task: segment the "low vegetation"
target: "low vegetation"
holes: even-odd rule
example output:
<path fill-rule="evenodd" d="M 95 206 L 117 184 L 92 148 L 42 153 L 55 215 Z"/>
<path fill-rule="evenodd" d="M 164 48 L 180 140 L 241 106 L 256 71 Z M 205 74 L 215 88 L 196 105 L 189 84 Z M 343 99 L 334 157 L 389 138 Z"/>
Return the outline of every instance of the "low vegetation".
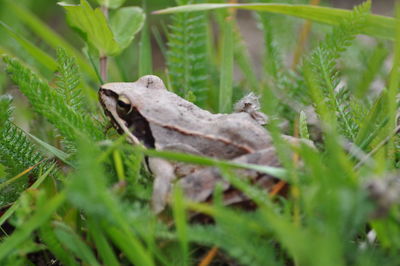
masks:
<path fill-rule="evenodd" d="M 80 1 L 77 5 L 63 2 L 56 6 L 48 1 L 37 1 L 39 7 L 51 7 L 58 15 L 65 14 L 65 20 L 76 34 L 66 27 L 55 33 L 50 24 L 35 14 L 37 9 L 12 0 L 0 2 L 0 50 L 4 72 L 0 73 L 0 215 L 1 236 L 0 251 L 1 265 L 323 265 L 399 265 L 400 235 L 400 139 L 399 135 L 400 25 L 397 19 L 370 14 L 371 2 L 367 1 L 351 10 L 309 5 L 308 1 L 302 0 L 279 4 L 264 0 L 239 6 L 234 4 L 208 4 L 203 1 L 177 0 L 167 4 L 178 7 L 151 12 L 165 7 L 167 1 L 142 1 L 141 7 L 133 7 L 131 1 L 117 0 Z M 280 177 L 289 189 L 285 195 L 261 190 L 232 174 L 232 164 L 222 161 L 134 147 L 112 129 L 98 102 L 97 90 L 101 84 L 111 81 L 133 81 L 145 74 L 155 74 L 161 77 L 169 88 L 181 96 L 212 112 L 231 112 L 234 103 L 250 91 L 260 96 L 262 111 L 268 115 L 267 129 L 271 132 L 282 166 Z M 213 204 L 194 203 L 184 199 L 179 188 L 174 191 L 172 205 L 165 215 L 157 216 L 150 209 L 153 178 L 143 165 L 147 155 L 219 167 L 227 179 L 258 205 L 255 212 L 223 206 L 220 189 L 215 190 Z M 249 10 L 264 39 L 258 60 L 253 60 L 240 30 L 236 8 Z M 282 140 L 281 133 L 312 140 L 316 148 L 302 145 L 294 149 Z M 193 211 L 213 218 L 214 223 L 194 223 L 188 218 Z M 155 47 L 166 61 L 165 67 L 153 66 Z"/>

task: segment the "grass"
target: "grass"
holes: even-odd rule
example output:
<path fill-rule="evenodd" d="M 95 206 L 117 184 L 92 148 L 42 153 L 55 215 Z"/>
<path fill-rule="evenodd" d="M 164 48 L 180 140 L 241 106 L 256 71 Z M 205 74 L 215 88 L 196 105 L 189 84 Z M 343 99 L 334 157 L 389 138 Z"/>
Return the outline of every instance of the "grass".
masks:
<path fill-rule="evenodd" d="M 358 265 L 400 265 L 400 192 L 398 175 L 400 166 L 399 103 L 400 26 L 396 18 L 378 16 L 370 12 L 371 2 L 367 1 L 351 10 L 309 5 L 307 0 L 278 4 L 265 0 L 236 6 L 217 1 L 212 5 L 204 1 L 146 1 L 141 4 L 145 12 L 124 1 L 80 1 L 89 12 L 82 12 L 81 6 L 57 6 L 41 0 L 16 3 L 7 0 L 0 3 L 0 47 L 5 71 L 0 74 L 0 142 L 0 265 L 46 265 L 55 261 L 63 265 Z M 266 129 L 270 132 L 280 163 L 278 167 L 240 163 L 201 156 L 133 147 L 111 127 L 98 102 L 99 74 L 108 81 L 134 80 L 143 74 L 158 74 L 177 93 L 212 112 L 231 112 L 234 102 L 250 92 L 260 95 L 261 109 L 269 117 Z M 171 196 L 173 202 L 164 213 L 155 216 L 150 207 L 153 178 L 145 166 L 147 156 L 218 168 L 223 178 L 258 206 L 252 211 L 224 205 L 224 190 L 219 183 L 214 190 L 211 202 L 190 202 L 178 186 L 174 186 Z M 254 13 L 264 39 L 262 65 L 251 63 L 233 7 L 245 9 Z M 240 167 L 275 176 L 279 182 L 268 192 L 235 174 Z M 281 139 L 283 134 L 309 139 L 315 147 L 303 144 L 293 147 Z M 54 31 L 46 13 L 57 14 L 59 25 L 67 25 L 67 20 L 60 15 L 68 12 L 70 29 L 61 27 Z M 155 47 L 166 61 L 165 67 L 158 66 Z M 91 32 L 89 23 L 98 19 L 102 22 Z M 369 35 L 369 41 L 359 38 L 360 34 Z M 312 30 L 307 34 L 301 33 L 304 27 Z M 124 14 L 128 15 L 132 23 L 127 23 Z M 178 7 L 152 12 L 174 5 Z"/>

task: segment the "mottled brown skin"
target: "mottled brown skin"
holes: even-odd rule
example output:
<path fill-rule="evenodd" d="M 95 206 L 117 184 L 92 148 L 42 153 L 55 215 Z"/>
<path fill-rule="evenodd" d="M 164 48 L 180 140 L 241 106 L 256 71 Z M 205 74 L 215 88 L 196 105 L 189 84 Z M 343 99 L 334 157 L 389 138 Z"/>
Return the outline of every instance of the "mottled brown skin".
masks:
<path fill-rule="evenodd" d="M 102 86 L 99 92 L 99 97 L 106 114 L 110 117 L 114 125 L 120 133 L 127 133 L 132 142 L 160 150 L 171 150 L 207 156 L 220 159 L 234 160 L 234 161 L 278 166 L 270 135 L 260 124 L 260 120 L 253 117 L 263 117 L 261 113 L 249 113 L 245 111 L 229 114 L 213 114 L 194 105 L 166 89 L 161 79 L 155 76 L 145 76 L 133 83 L 109 83 Z M 187 176 L 179 182 L 182 186 L 186 195 L 193 200 L 202 201 L 208 198 L 212 192 L 217 181 L 221 180 L 216 170 L 212 168 L 201 169 L 195 166 L 186 167 L 181 164 L 174 164 L 160 158 L 149 158 L 149 167 L 155 176 L 153 199 L 153 207 L 156 212 L 162 211 L 167 203 L 171 189 L 171 185 L 176 176 Z M 243 174 L 256 177 L 259 173 L 249 170 L 243 170 Z M 119 108 L 118 98 L 130 103 L 124 108 Z"/>

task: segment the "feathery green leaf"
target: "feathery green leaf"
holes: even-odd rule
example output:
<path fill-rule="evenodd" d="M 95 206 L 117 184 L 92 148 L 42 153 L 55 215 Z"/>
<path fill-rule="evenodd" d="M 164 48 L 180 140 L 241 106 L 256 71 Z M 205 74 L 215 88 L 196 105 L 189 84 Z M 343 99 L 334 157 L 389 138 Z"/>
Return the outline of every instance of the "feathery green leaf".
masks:
<path fill-rule="evenodd" d="M 167 62 L 169 78 L 172 84 L 172 90 L 188 99 L 192 95 L 195 97 L 194 102 L 201 106 L 204 106 L 207 94 L 206 82 L 207 80 L 207 54 L 206 45 L 207 41 L 206 20 L 205 14 L 183 13 L 185 14 L 177 14 L 172 17 L 172 22 L 168 34 L 168 41 Z M 183 2 L 188 2 L 188 0 Z"/>
<path fill-rule="evenodd" d="M 58 65 L 57 72 L 58 72 L 56 81 L 57 89 L 60 95 L 64 96 L 65 103 L 76 111 L 82 111 L 83 102 L 82 93 L 79 87 L 80 79 L 80 75 L 78 66 L 77 66 L 74 58 L 69 56 L 64 49 L 60 48 L 57 51 L 57 61 Z"/>
<path fill-rule="evenodd" d="M 34 110 L 44 117 L 58 129 L 63 137 L 68 141 L 73 143 L 80 137 L 88 137 L 93 140 L 100 140 L 103 134 L 95 123 L 87 114 L 76 111 L 70 106 L 65 104 L 65 98 L 50 87 L 48 83 L 42 80 L 39 76 L 19 62 L 18 60 L 5 56 L 4 59 L 7 65 L 6 70 L 9 74 L 12 80 L 18 85 L 20 90 L 29 100 Z"/>
<path fill-rule="evenodd" d="M 22 130 L 12 123 L 10 116 L 11 114 L 11 97 L 7 96 L 0 96 L 0 163 L 6 167 L 6 170 L 10 176 L 15 176 L 42 161 L 45 158 L 38 152 L 36 147 L 30 142 Z M 29 186 L 29 177 L 34 179 L 39 172 L 38 170 L 41 166 L 37 166 L 28 174 L 14 182 L 7 184 L 5 188 L 1 190 L 0 197 L 0 206 L 3 206 L 16 200 L 21 192 Z M 42 164 L 42 169 L 47 169 L 52 165 L 46 162 Z M 0 183 L 7 182 L 7 179 L 1 178 Z"/>

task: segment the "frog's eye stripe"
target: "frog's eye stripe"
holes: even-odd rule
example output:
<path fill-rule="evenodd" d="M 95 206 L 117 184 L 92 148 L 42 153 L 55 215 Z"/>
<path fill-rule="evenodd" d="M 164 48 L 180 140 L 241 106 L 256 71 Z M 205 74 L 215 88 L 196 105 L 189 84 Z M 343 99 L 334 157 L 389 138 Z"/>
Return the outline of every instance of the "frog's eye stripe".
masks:
<path fill-rule="evenodd" d="M 117 104 L 119 109 L 124 111 L 127 115 L 132 109 L 131 103 L 130 101 L 126 96 L 122 95 L 118 97 Z"/>

